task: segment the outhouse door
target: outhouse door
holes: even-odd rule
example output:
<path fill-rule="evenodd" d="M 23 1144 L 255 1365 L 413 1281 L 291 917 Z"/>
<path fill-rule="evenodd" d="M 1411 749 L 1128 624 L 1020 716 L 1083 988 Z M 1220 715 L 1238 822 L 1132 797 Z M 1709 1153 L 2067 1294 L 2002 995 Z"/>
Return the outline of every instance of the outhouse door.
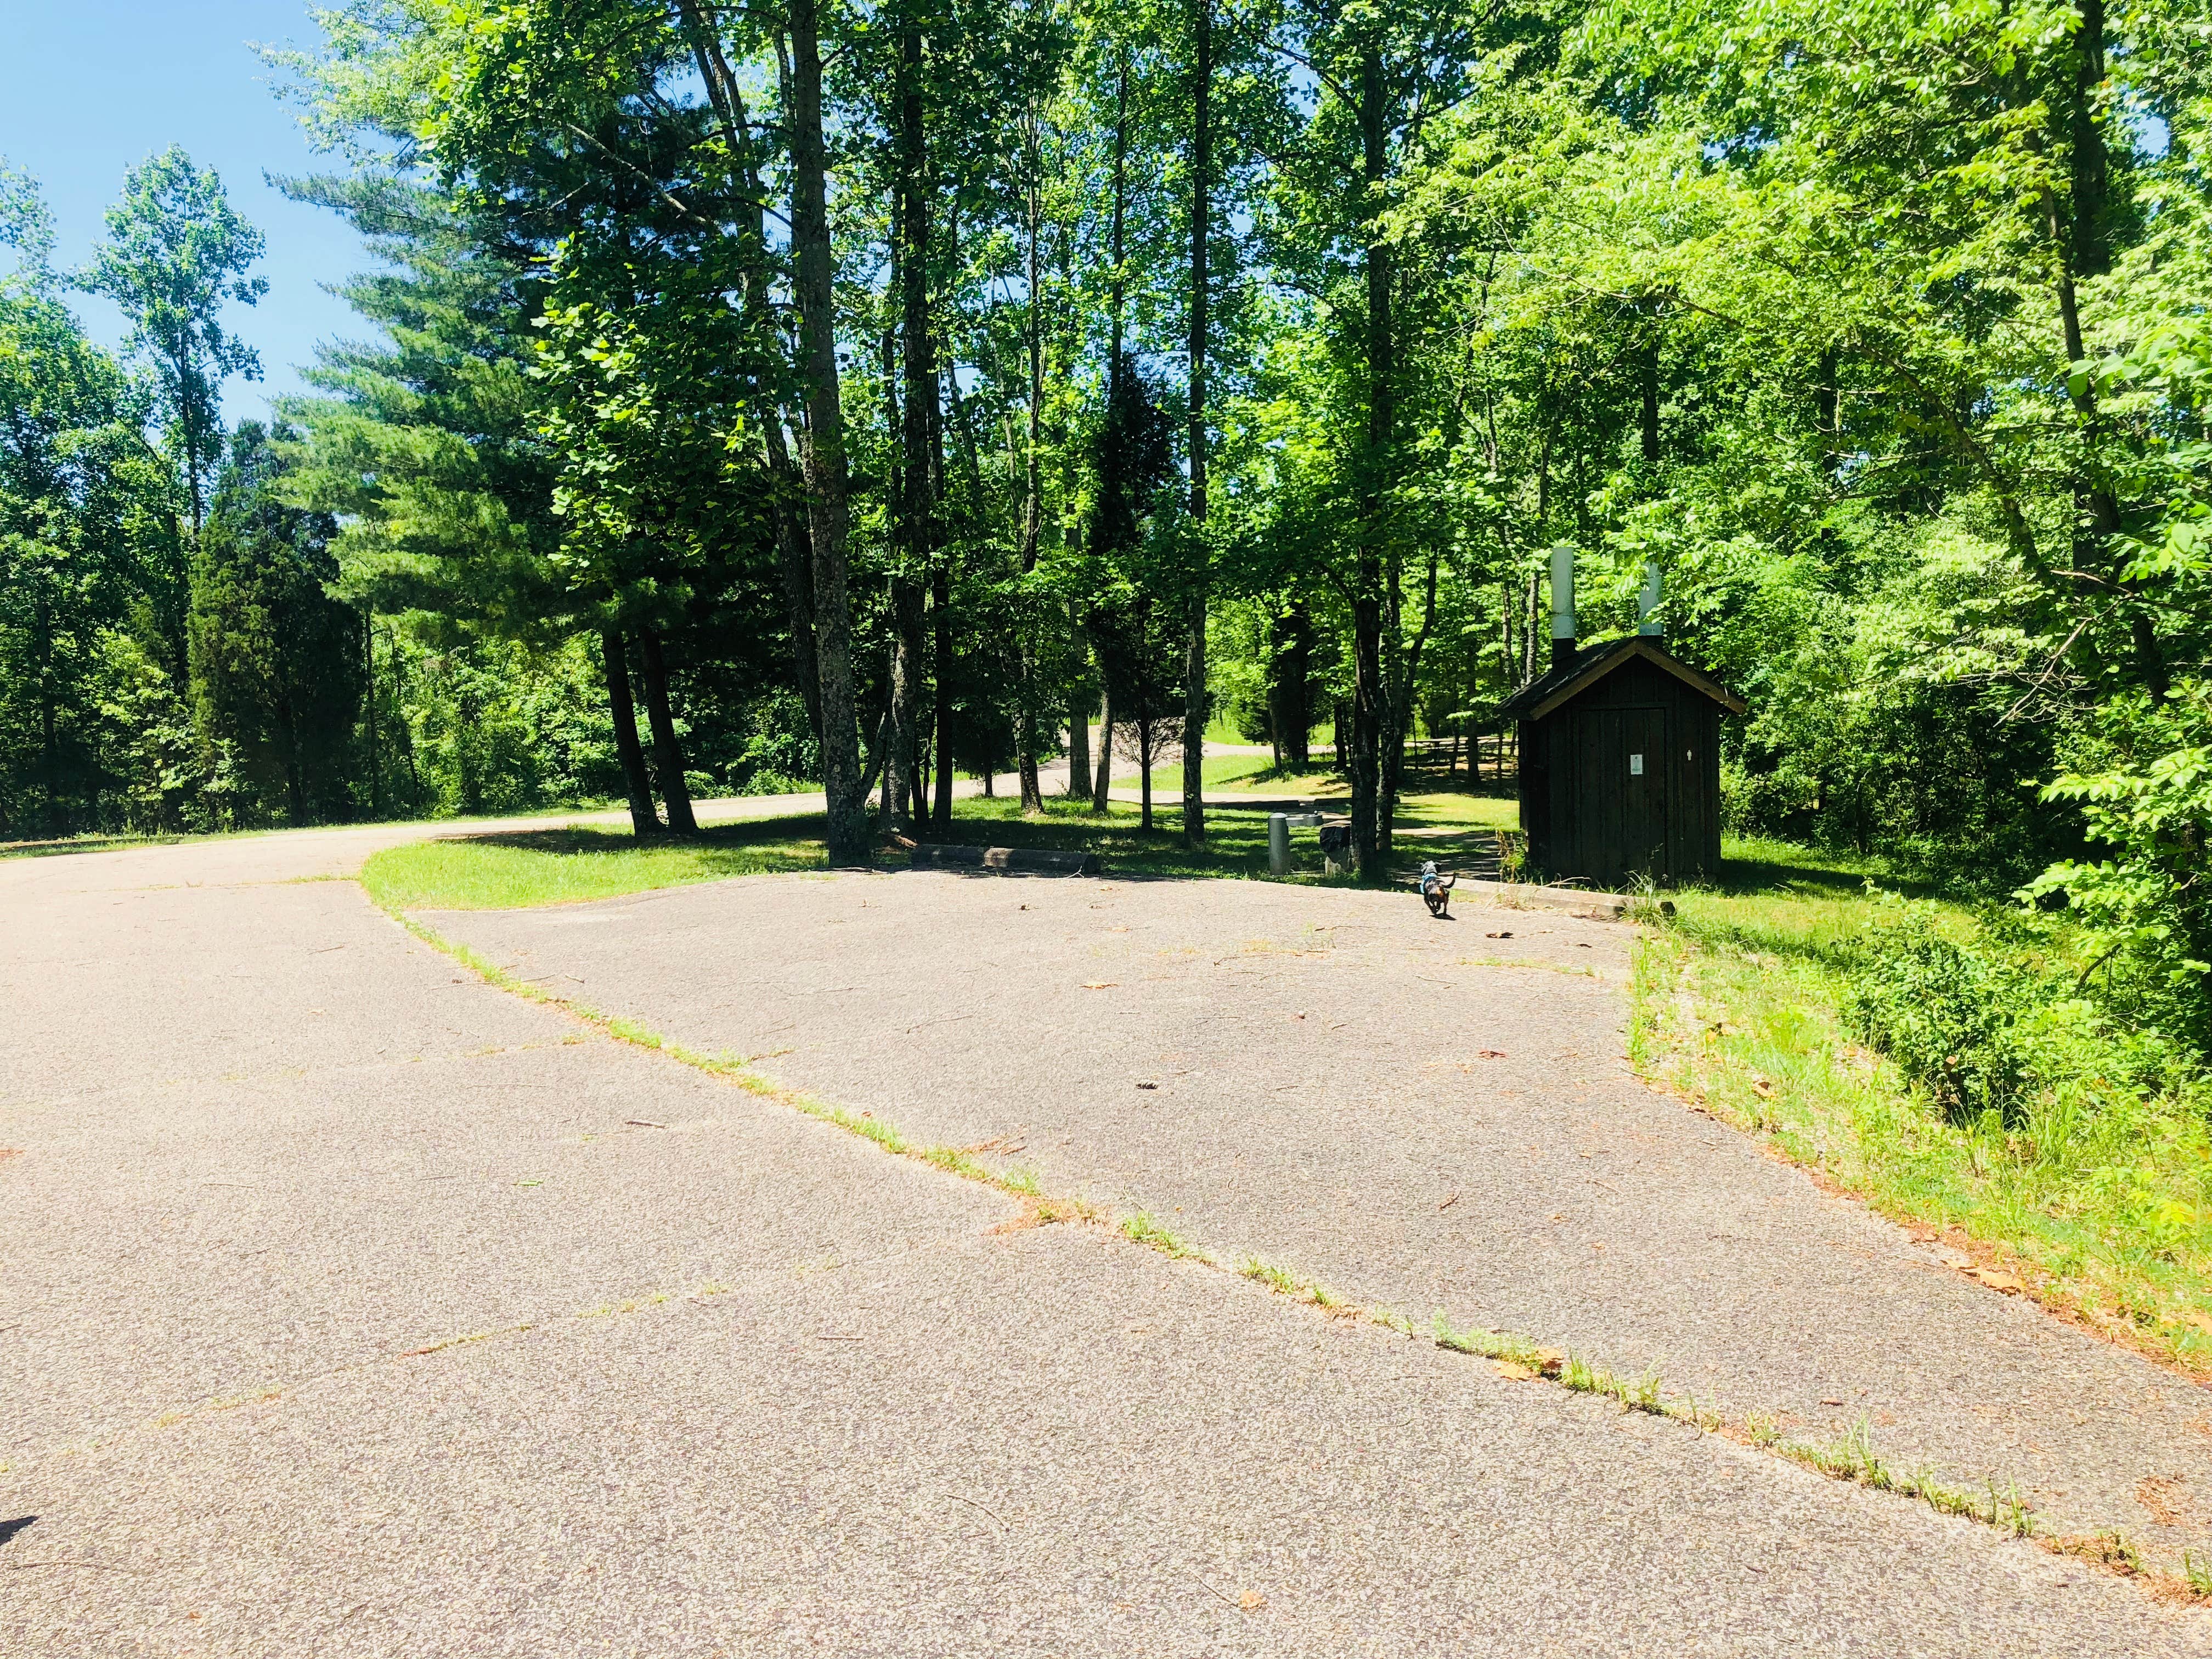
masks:
<path fill-rule="evenodd" d="M 1598 844 L 1586 848 L 1609 879 L 1620 879 L 1634 872 L 1644 872 L 1662 879 L 1669 876 L 1664 709 L 1656 708 L 1589 710 L 1583 799 L 1590 811 L 1587 820 Z"/>

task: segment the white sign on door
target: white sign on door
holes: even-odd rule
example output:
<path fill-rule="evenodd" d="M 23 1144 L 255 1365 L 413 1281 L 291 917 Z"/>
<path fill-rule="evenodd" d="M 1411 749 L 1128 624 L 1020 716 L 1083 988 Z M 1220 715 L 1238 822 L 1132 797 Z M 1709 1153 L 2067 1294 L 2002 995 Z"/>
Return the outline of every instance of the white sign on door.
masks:
<path fill-rule="evenodd" d="M 1641 776 L 1644 772 L 1644 756 L 1640 753 L 1632 753 L 1629 757 L 1629 772 L 1632 776 Z"/>

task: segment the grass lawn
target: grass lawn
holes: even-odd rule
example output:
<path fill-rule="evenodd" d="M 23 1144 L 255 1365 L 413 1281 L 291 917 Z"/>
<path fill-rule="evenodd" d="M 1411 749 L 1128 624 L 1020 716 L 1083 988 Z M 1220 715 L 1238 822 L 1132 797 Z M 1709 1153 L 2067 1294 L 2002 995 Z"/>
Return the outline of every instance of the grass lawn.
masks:
<path fill-rule="evenodd" d="M 696 840 L 636 839 L 624 828 L 582 825 L 427 841 L 376 853 L 364 863 L 361 878 L 374 902 L 392 909 L 514 908 L 582 901 L 734 876 L 816 870 L 825 867 L 822 817 L 817 814 L 708 827 Z M 1179 807 L 1172 800 L 1157 803 L 1154 830 L 1143 831 L 1137 806 L 1116 802 L 1105 816 L 1091 814 L 1087 803 L 1048 797 L 1042 818 L 1024 818 L 1017 798 L 1003 796 L 957 800 L 952 830 L 924 839 L 1097 852 L 1110 873 L 1138 876 L 1268 878 L 1266 811 L 1209 804 L 1207 847 L 1192 851 L 1182 842 Z M 1488 829 L 1511 826 L 1516 809 L 1510 800 L 1431 793 L 1401 801 L 1400 858 L 1409 870 L 1425 857 L 1449 865 L 1486 849 Z M 1311 830 L 1293 836 L 1300 879 L 1323 880 Z M 886 863 L 904 861 L 895 849 L 884 854 Z"/>
<path fill-rule="evenodd" d="M 599 899 L 647 890 L 750 874 L 823 869 L 826 864 L 819 814 L 710 827 L 697 840 L 637 839 L 628 830 L 584 825 L 427 841 L 377 852 L 364 862 L 360 878 L 373 901 L 388 908 L 505 908 Z"/>
<path fill-rule="evenodd" d="M 1774 843 L 1732 843 L 1729 878 L 1717 889 L 1675 894 L 1676 916 L 1646 929 L 1636 958 L 1631 1055 L 1645 1076 L 1736 1127 L 1767 1136 L 1778 1150 L 1930 1239 L 1943 1239 L 2027 1294 L 2148 1353 L 2199 1372 L 2212 1371 L 2212 1144 L 2200 1103 L 2113 1088 L 2088 1108 L 2079 1099 L 2031 1100 L 2020 1121 L 1953 1124 L 1884 1059 L 1850 1040 L 1839 1011 L 1864 940 L 1894 915 L 1866 886 L 1900 887 L 1873 866 Z M 1990 925 L 1987 909 L 1937 898 L 1943 930 L 1970 941 Z"/>
<path fill-rule="evenodd" d="M 1323 766 L 1310 766 L 1304 770 L 1276 770 L 1270 757 L 1264 755 L 1208 755 L 1203 758 L 1202 773 L 1209 799 L 1217 791 L 1263 793 L 1271 797 L 1310 797 L 1346 794 L 1349 786 Z M 1182 781 L 1180 761 L 1154 768 L 1152 775 L 1156 804 L 1170 796 L 1179 800 Z M 1141 788 L 1142 774 L 1131 762 L 1126 776 L 1118 775 L 1120 758 L 1117 755 L 1117 773 L 1111 783 L 1115 790 Z"/>

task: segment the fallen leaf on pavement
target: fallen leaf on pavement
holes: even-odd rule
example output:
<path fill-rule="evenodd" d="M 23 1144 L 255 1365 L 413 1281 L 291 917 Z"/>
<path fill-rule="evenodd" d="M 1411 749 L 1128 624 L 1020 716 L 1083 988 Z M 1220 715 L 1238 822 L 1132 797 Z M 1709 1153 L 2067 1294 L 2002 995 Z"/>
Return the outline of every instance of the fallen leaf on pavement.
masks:
<path fill-rule="evenodd" d="M 1485 1059 L 1501 1058 L 1506 1057 L 1504 1051 L 1492 1049 L 1482 1049 L 1478 1051 L 1478 1057 Z"/>
<path fill-rule="evenodd" d="M 1563 1351 L 1550 1349 L 1538 1349 L 1536 1352 L 1537 1369 L 1540 1375 L 1549 1377 L 1557 1376 L 1563 1370 L 1567 1357 Z"/>
<path fill-rule="evenodd" d="M 2025 1288 L 2018 1275 L 2001 1269 L 1976 1267 L 1966 1270 L 1967 1275 L 1990 1287 L 2008 1294 L 2018 1294 Z"/>
<path fill-rule="evenodd" d="M 1254 1612 L 1265 1607 L 1267 1604 L 1267 1597 L 1262 1594 L 1255 1590 L 1246 1589 L 1240 1593 L 1237 1605 L 1243 1611 Z"/>
<path fill-rule="evenodd" d="M 1088 989 L 1110 988 L 1117 985 L 1118 981 L 1091 981 L 1084 983 L 1081 988 Z"/>
<path fill-rule="evenodd" d="M 1537 1380 L 1540 1373 L 1531 1368 L 1510 1360 L 1494 1359 L 1490 1362 L 1497 1374 L 1506 1379 L 1520 1381 Z"/>
<path fill-rule="evenodd" d="M 1457 1192 L 1454 1192 L 1437 1206 L 1439 1211 L 1449 1207 L 1458 1200 L 1460 1195 Z"/>

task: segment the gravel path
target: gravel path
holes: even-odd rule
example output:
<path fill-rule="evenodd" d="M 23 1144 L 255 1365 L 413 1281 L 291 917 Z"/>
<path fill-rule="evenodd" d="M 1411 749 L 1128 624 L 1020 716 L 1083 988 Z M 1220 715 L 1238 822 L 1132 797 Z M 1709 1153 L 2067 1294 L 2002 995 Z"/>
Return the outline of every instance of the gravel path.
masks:
<path fill-rule="evenodd" d="M 360 856 L 363 832 L 343 831 L 0 865 L 0 1653 L 31 1655 L 1356 1654 L 2072 1655 L 2212 1652 L 2206 1616 L 1968 1522 L 1815 1477 L 1771 1457 L 1305 1308 L 1090 1227 L 1021 1227 L 1014 1203 L 483 986 L 375 914 L 349 884 L 292 880 Z M 564 953 L 611 1000 L 616 971 L 591 953 L 643 916 L 629 950 L 688 966 L 719 1001 L 778 991 L 822 1052 L 860 1055 L 913 996 L 972 1030 L 957 1087 L 979 1099 L 1006 1085 L 1018 1020 L 1035 1020 L 1072 1170 L 1083 1076 L 1162 1073 L 1138 1130 L 1196 1157 L 1261 1156 L 1224 1122 L 1208 1145 L 1162 1129 L 1206 1099 L 1158 1058 L 1160 1029 L 1193 1052 L 1251 998 L 1172 957 L 1132 908 L 1079 933 L 1084 884 L 854 878 L 757 881 L 468 926 L 542 927 L 520 950 Z M 884 1053 L 879 1112 L 920 1128 L 933 1040 Z M 1223 885 L 1176 925 L 1193 938 L 1284 932 Z M 1272 1044 L 1323 1086 L 1345 1032 Z M 1258 972 L 1352 961 L 1351 938 L 1316 957 L 1245 953 Z M 1353 1172 L 1321 1162 L 1311 1180 L 1354 1218 Z M 1363 1140 L 1358 1102 L 1322 1096 L 1311 1109 Z M 936 1001 L 889 979 L 934 963 Z M 1063 966 L 1115 988 L 1061 994 Z M 1597 987 L 1545 975 L 1555 996 Z"/>

